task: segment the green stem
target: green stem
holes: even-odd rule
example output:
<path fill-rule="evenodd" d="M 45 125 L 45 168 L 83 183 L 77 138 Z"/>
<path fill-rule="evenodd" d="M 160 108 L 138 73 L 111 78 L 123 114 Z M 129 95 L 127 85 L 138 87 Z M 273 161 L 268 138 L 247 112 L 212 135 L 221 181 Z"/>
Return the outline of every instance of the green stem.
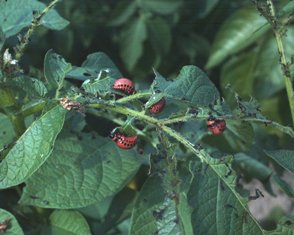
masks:
<path fill-rule="evenodd" d="M 15 57 L 18 61 L 21 58 L 24 52 L 24 51 L 30 40 L 31 36 L 36 28 L 37 27 L 39 26 L 42 19 L 48 12 L 51 9 L 61 0 L 53 0 L 43 11 L 33 18 L 32 22 L 26 33 L 21 40 L 20 44 L 18 45 L 16 49 L 16 53 Z"/>
<path fill-rule="evenodd" d="M 154 125 L 165 132 L 172 137 L 185 146 L 192 152 L 196 155 L 202 160 L 200 161 L 205 161 L 204 157 L 198 150 L 194 148 L 194 145 L 178 133 L 171 128 L 161 124 L 158 120 L 152 117 L 150 117 L 144 114 L 144 112 L 140 112 L 124 107 L 116 106 L 102 102 L 100 103 L 86 105 L 89 107 L 94 108 L 100 108 L 119 113 L 128 116 L 132 116 L 146 123 Z"/>
<path fill-rule="evenodd" d="M 137 93 L 133 95 L 127 96 L 117 100 L 117 101 L 114 102 L 120 104 L 131 102 L 129 101 L 137 100 L 141 98 L 144 98 L 149 97 L 153 94 L 150 92 L 140 92 L 142 93 Z"/>
<path fill-rule="evenodd" d="M 144 114 L 144 112 L 140 112 L 124 107 L 111 104 L 110 103 L 101 101 L 100 103 L 90 104 L 86 106 L 88 107 L 95 108 L 99 108 L 111 111 L 125 115 L 134 117 L 146 123 L 154 125 L 159 129 L 163 131 L 167 134 L 175 139 L 180 143 L 182 144 L 195 155 L 202 161 L 200 162 L 204 162 L 210 166 L 211 168 L 220 179 L 231 189 L 231 185 L 225 180 L 225 176 L 223 175 L 218 171 L 216 166 L 210 162 L 211 157 L 210 156 L 204 149 L 196 149 L 193 144 L 183 137 L 183 136 L 172 129 L 171 128 L 161 124 L 158 120 L 152 117 L 150 117 Z M 237 194 L 234 189 L 232 189 L 232 193 L 236 194 L 236 198 L 240 198 Z M 259 226 L 257 222 L 254 220 L 256 222 L 257 226 Z M 245 207 L 244 205 L 244 209 L 247 210 Z M 244 204 L 241 201 L 242 205 Z"/>
<path fill-rule="evenodd" d="M 89 113 L 93 115 L 101 117 L 109 120 L 116 124 L 117 124 L 121 126 L 125 124 L 126 123 L 122 120 L 118 118 L 112 117 L 112 116 L 108 114 L 110 113 L 102 112 L 101 112 L 95 109 L 89 109 L 88 108 L 87 113 Z M 133 127 L 136 132 L 138 135 L 146 138 L 146 134 L 140 130 L 135 127 Z"/>
<path fill-rule="evenodd" d="M 294 96 L 293 87 L 291 79 L 289 64 L 287 61 L 285 53 L 284 46 L 282 40 L 282 35 L 281 31 L 279 27 L 273 27 L 273 31 L 275 36 L 277 47 L 280 58 L 280 62 L 286 88 L 288 99 L 289 104 L 292 118 L 293 125 L 294 127 Z M 274 6 L 271 0 L 267 0 L 267 3 L 269 7 L 272 16 L 276 21 L 276 16 Z"/>

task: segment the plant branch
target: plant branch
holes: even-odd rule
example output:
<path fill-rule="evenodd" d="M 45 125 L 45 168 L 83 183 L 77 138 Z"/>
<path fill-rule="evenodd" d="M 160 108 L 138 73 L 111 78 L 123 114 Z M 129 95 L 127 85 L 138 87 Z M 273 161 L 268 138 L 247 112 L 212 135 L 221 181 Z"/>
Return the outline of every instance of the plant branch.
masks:
<path fill-rule="evenodd" d="M 100 108 L 119 113 L 127 116 L 131 116 L 137 118 L 142 121 L 149 124 L 154 125 L 172 137 L 185 146 L 192 152 L 199 157 L 201 161 L 205 161 L 204 156 L 195 148 L 193 144 L 186 139 L 181 135 L 175 131 L 171 128 L 161 124 L 158 120 L 152 117 L 145 115 L 145 113 L 136 111 L 129 108 L 124 107 L 120 106 L 115 106 L 111 104 L 109 104 L 105 102 L 99 102 L 101 103 L 89 104 L 88 103 L 87 107 L 96 108 Z"/>
<path fill-rule="evenodd" d="M 115 101 L 115 103 L 122 104 L 127 103 L 134 100 L 139 100 L 137 99 L 149 97 L 153 94 L 150 92 L 139 92 L 141 93 L 136 93 L 136 94 L 124 97 Z"/>
<path fill-rule="evenodd" d="M 283 73 L 284 80 L 288 98 L 292 119 L 293 125 L 294 127 L 294 96 L 293 87 L 291 79 L 290 68 L 290 63 L 288 63 L 286 57 L 284 47 L 282 40 L 283 30 L 282 31 L 280 25 L 276 16 L 275 9 L 272 0 L 266 0 L 268 8 L 266 11 L 260 10 L 261 14 L 262 13 L 272 26 L 272 27 L 276 41 L 278 51 L 280 59 L 281 68 Z"/>
<path fill-rule="evenodd" d="M 36 16 L 33 16 L 33 19 L 31 24 L 24 36 L 20 39 L 20 41 L 19 45 L 15 48 L 16 52 L 15 58 L 19 61 L 22 56 L 26 47 L 27 46 L 34 31 L 41 23 L 42 18 L 47 14 L 49 10 L 53 8 L 60 0 L 53 0 L 43 11 Z"/>
<path fill-rule="evenodd" d="M 156 126 L 160 130 L 164 132 L 168 135 L 175 139 L 184 146 L 201 160 L 201 162 L 208 164 L 218 177 L 230 188 L 232 187 L 229 182 L 225 178 L 227 176 L 222 175 L 215 165 L 211 163 L 211 158 L 209 154 L 203 149 L 199 149 L 197 148 L 183 136 L 175 131 L 171 128 L 166 126 L 161 123 L 156 119 L 152 117 L 145 115 L 144 111 L 139 112 L 126 107 L 115 105 L 105 101 L 101 101 L 98 103 L 85 105 L 88 107 L 95 108 L 99 108 L 111 111 L 125 115 L 134 117 L 146 123 Z M 239 199 L 239 196 L 233 188 L 232 191 Z M 240 201 L 243 206 L 245 210 L 247 210 L 243 202 Z M 255 219 L 256 226 L 259 226 Z"/>

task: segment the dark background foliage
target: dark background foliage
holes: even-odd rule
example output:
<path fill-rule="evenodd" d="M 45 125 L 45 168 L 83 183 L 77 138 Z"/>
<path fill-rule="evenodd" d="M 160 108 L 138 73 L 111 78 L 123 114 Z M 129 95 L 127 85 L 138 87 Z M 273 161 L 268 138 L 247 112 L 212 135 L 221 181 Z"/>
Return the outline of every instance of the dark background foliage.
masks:
<path fill-rule="evenodd" d="M 34 33 L 20 63 L 26 73 L 37 75 L 44 72 L 44 57 L 50 48 L 74 66 L 80 66 L 90 53 L 97 52 L 105 52 L 119 69 L 123 75 L 135 81 L 137 89 L 148 89 L 154 78 L 154 69 L 167 78 L 174 79 L 184 65 L 196 65 L 206 73 L 216 86 L 232 110 L 237 107 L 235 92 L 244 100 L 248 113 L 257 107 L 268 118 L 285 126 L 291 126 L 291 118 L 275 40 L 271 27 L 256 9 L 256 5 L 252 1 L 242 0 L 101 0 L 66 1 L 60 2 L 55 8 L 59 14 L 71 23 L 61 31 L 53 31 L 39 26 Z M 279 153 L 270 150 L 286 149 L 290 152 L 281 152 L 283 156 L 293 156 L 293 138 L 280 131 L 282 127 L 275 128 L 271 126 L 250 124 L 232 120 L 228 122 L 232 132 L 218 136 L 206 135 L 202 123 L 188 123 L 176 126 L 186 138 L 205 145 L 213 157 L 220 158 L 219 150 L 226 153 L 234 154 L 233 168 L 242 179 L 240 183 L 240 194 L 245 195 L 252 195 L 256 188 L 261 188 L 266 197 L 261 203 L 261 211 L 270 204 L 278 202 L 276 207 L 270 208 L 267 213 L 260 213 L 252 208 L 258 205 L 252 201 L 251 211 L 265 229 L 275 229 L 281 216 L 293 214 L 294 194 L 290 181 L 294 179 L 291 174 L 284 175 L 285 165 L 277 164 Z M 148 177 L 150 178 L 144 186 L 143 193 L 156 190 L 154 184 L 158 179 L 148 175 L 149 165 L 144 164 L 130 183 L 111 199 L 107 198 L 98 204 L 78 210 L 86 217 L 93 231 L 110 234 L 127 234 L 136 190 L 140 190 Z M 99 118 L 87 113 L 86 122 L 69 117 L 71 124 L 80 123 L 75 127 L 65 127 L 78 132 L 82 129 L 85 133 L 72 139 L 73 143 L 81 138 L 86 142 L 84 151 L 90 151 L 95 142 L 85 134 L 94 131 L 105 138 L 116 124 L 104 118 Z M 16 206 L 19 197 L 14 189 L 8 190 L 0 196 L 0 207 L 28 214 L 32 217 L 43 214 L 46 219 L 52 211 L 35 208 Z M 274 1 L 279 16 L 283 21 L 287 21 L 284 42 L 289 62 L 294 54 L 294 30 L 291 17 L 282 9 L 289 1 Z M 196 189 L 189 194 L 198 195 L 199 205 L 206 196 L 199 193 L 196 187 L 204 187 L 205 183 L 211 184 L 219 179 L 210 169 L 206 173 L 212 177 L 209 182 L 201 178 L 203 169 L 196 163 L 195 167 L 202 181 L 196 182 L 186 171 L 182 171 L 183 179 L 190 182 Z M 55 151 L 66 151 L 71 142 L 67 140 L 60 140 Z M 128 166 L 131 173 L 136 168 L 133 155 L 122 163 Z M 17 215 L 24 231 L 31 231 L 31 224 L 26 227 L 26 216 Z M 12 47 L 18 42 L 14 35 L 6 40 L 5 46 Z M 66 216 L 67 211 L 56 212 L 52 218 L 57 219 Z M 66 78 L 79 87 L 83 82 L 78 79 Z M 106 140 L 98 137 L 103 152 L 103 145 L 110 145 Z M 140 205 L 136 205 L 133 215 L 140 215 Z M 194 128 L 198 131 L 198 139 L 194 140 Z M 198 208 L 193 208 L 192 216 L 197 213 Z M 54 165 L 54 161 L 49 159 L 46 163 Z M 202 227 L 201 221 L 192 225 Z M 155 215 L 160 217 L 160 211 L 155 211 Z M 283 209 L 283 203 L 290 206 Z M 35 184 L 34 179 L 27 184 Z M 42 1 L 48 5 L 51 1 Z M 64 137 L 68 137 L 68 133 L 63 133 Z M 119 201 L 124 201 L 126 205 L 122 205 Z M 44 228 L 44 233 L 48 232 L 48 228 Z M 36 218 L 37 223 L 43 219 Z M 179 155 L 183 154 L 180 147 Z M 206 232 L 199 230 L 201 235 Z M 246 194 L 244 188 L 249 189 Z M 271 201 L 275 196 L 277 200 Z M 115 155 L 115 150 L 110 156 Z M 159 193 L 158 197 L 164 196 Z"/>

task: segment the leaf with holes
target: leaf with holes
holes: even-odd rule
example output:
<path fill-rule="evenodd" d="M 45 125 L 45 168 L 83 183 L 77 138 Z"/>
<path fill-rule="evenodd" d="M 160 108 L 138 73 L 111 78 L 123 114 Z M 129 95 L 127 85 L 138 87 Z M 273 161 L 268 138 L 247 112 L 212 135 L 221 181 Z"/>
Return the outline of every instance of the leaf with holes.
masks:
<path fill-rule="evenodd" d="M 235 188 L 236 182 L 236 176 L 234 172 L 232 172 L 226 163 L 224 158 L 223 162 L 212 158 L 206 154 L 205 158 L 208 164 L 197 162 L 190 163 L 189 168 L 187 165 L 187 174 L 194 173 L 190 184 L 190 188 L 187 194 L 188 202 L 191 209 L 191 219 L 194 232 L 201 235 L 212 234 L 253 234 L 258 235 L 264 234 L 264 232 L 255 219 L 250 213 L 246 205 L 246 200 L 237 193 Z"/>
<path fill-rule="evenodd" d="M 215 86 L 209 79 L 205 73 L 201 71 L 198 67 L 190 65 L 191 66 L 184 66 L 175 80 L 171 81 L 166 81 L 160 74 L 156 73 L 156 77 L 152 85 L 153 90 L 159 90 L 163 92 L 165 96 L 175 99 L 180 100 L 191 103 L 194 106 L 207 106 L 216 102 L 220 97 L 219 93 Z"/>
<path fill-rule="evenodd" d="M 135 204 L 132 215 L 130 233 L 131 235 L 140 234 L 184 234 L 184 230 L 180 224 L 182 223 L 181 219 L 177 216 L 177 206 L 176 202 L 173 198 L 172 192 L 168 192 L 164 189 L 162 179 L 158 176 L 153 176 L 148 178 L 140 192 Z"/>
<path fill-rule="evenodd" d="M 38 79 L 22 75 L 24 76 L 19 76 L 12 79 L 10 83 L 13 86 L 23 90 L 24 91 L 25 91 L 28 96 L 33 97 L 42 97 L 46 95 L 47 93 L 47 89 L 44 83 Z"/>
<path fill-rule="evenodd" d="M 81 67 L 73 67 L 73 68 L 67 75 L 67 77 L 75 79 L 84 81 L 88 79 L 92 80 L 97 79 L 104 74 L 105 74 L 113 79 L 116 79 L 122 77 L 122 74 L 113 62 L 105 53 L 101 52 L 96 52 L 87 56 L 87 59 L 82 63 Z"/>
<path fill-rule="evenodd" d="M 45 56 L 44 63 L 44 71 L 45 77 L 52 88 L 61 88 L 63 85 L 65 76 L 71 69 L 71 64 L 67 63 L 61 56 L 53 52 L 53 50 L 49 50 L 46 54 Z"/>

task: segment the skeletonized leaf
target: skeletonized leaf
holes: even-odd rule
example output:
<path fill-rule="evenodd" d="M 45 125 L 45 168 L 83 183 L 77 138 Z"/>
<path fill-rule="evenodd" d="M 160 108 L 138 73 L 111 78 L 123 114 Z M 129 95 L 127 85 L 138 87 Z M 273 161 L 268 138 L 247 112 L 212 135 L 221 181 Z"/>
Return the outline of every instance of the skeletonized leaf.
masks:
<path fill-rule="evenodd" d="M 61 56 L 53 52 L 52 48 L 51 50 L 50 50 L 46 53 L 44 61 L 44 71 L 45 77 L 49 83 L 53 88 L 59 88 L 63 86 L 64 79 L 66 75 L 71 69 L 71 64 L 66 62 Z"/>
<path fill-rule="evenodd" d="M 97 95 L 98 94 L 99 96 L 103 96 L 110 92 L 113 86 L 115 79 L 112 78 L 107 76 L 107 77 L 101 79 L 97 79 L 91 80 L 89 79 L 83 82 L 82 86 L 86 92 Z"/>
<path fill-rule="evenodd" d="M 122 77 L 121 73 L 110 58 L 104 53 L 102 52 L 96 52 L 87 56 L 87 58 L 83 63 L 81 67 L 73 67 L 73 68 L 67 75 L 67 77 L 76 79 L 84 81 L 84 80 L 91 79 L 97 79 L 101 73 L 105 73 L 110 77 L 114 79 L 116 79 Z"/>
<path fill-rule="evenodd" d="M 47 93 L 47 89 L 44 83 L 38 79 L 27 76 L 20 76 L 12 79 L 11 84 L 11 85 L 19 88 L 26 92 L 27 95 L 31 97 L 42 97 L 46 95 Z"/>

